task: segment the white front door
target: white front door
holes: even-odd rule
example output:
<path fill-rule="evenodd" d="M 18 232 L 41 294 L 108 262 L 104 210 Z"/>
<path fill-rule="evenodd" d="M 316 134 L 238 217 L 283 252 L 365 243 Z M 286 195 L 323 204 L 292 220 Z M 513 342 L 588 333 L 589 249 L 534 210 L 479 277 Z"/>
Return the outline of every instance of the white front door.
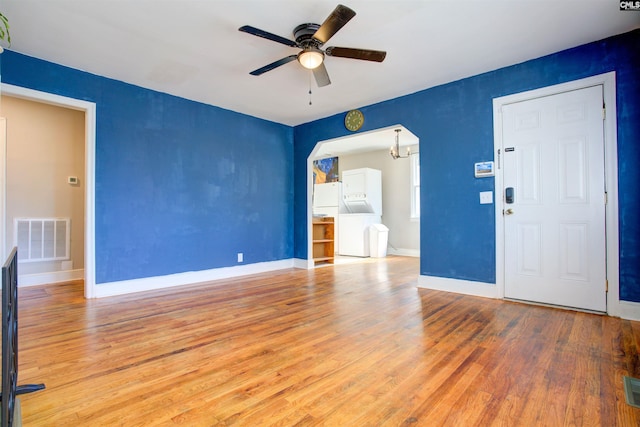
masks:
<path fill-rule="evenodd" d="M 604 154 L 603 123 L 603 88 L 599 85 L 591 87 L 502 106 L 504 181 L 504 225 L 505 297 L 509 298 L 606 312 L 606 262 Z"/>

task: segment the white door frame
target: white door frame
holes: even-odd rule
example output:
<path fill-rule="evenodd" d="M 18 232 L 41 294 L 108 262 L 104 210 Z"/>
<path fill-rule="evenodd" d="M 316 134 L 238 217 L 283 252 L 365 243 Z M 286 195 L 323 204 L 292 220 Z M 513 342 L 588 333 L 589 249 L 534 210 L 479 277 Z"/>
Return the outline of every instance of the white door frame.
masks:
<path fill-rule="evenodd" d="M 504 153 L 502 133 L 502 120 L 501 107 L 505 105 L 583 88 L 602 85 L 604 90 L 603 94 L 606 110 L 604 126 L 605 190 L 607 194 L 607 203 L 605 208 L 606 226 L 606 265 L 608 286 L 607 301 L 607 314 L 614 316 L 621 316 L 627 318 L 640 317 L 640 306 L 636 307 L 632 306 L 625 307 L 619 300 L 619 236 L 618 213 L 618 170 L 617 147 L 616 92 L 615 71 L 604 74 L 539 89 L 506 96 L 493 99 L 494 135 L 494 156 L 496 166 L 495 181 L 495 231 L 496 253 L 496 285 L 498 298 L 504 298 L 505 281 L 504 272 L 504 225 L 503 208 L 504 210 L 502 158 Z"/>
<path fill-rule="evenodd" d="M 0 137 L 0 222 L 1 220 L 0 229 L 0 259 L 4 262 L 8 255 L 6 251 L 6 182 L 7 178 L 6 171 L 7 136 L 6 117 L 0 117 L 0 131 L 2 134 Z"/>
<path fill-rule="evenodd" d="M 95 172 L 96 108 L 95 103 L 39 91 L 2 83 L 0 93 L 15 97 L 81 111 L 85 111 L 85 229 L 84 294 L 85 298 L 95 298 Z M 0 206 L 6 206 L 6 178 L 0 189 Z M 1 224 L 6 224 L 6 210 L 2 209 L 0 216 Z M 6 246 L 6 233 L 2 233 L 1 240 L 2 252 Z M 6 154 L 3 162 L 6 163 Z"/>

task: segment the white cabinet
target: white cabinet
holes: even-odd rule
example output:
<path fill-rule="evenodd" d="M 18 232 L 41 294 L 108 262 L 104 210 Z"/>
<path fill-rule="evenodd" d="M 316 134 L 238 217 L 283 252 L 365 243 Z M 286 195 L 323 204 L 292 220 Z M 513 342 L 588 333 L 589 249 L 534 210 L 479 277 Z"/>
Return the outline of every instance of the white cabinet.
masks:
<path fill-rule="evenodd" d="M 313 203 L 313 207 L 339 207 L 341 203 L 342 191 L 342 182 L 330 182 L 332 183 L 314 184 Z"/>

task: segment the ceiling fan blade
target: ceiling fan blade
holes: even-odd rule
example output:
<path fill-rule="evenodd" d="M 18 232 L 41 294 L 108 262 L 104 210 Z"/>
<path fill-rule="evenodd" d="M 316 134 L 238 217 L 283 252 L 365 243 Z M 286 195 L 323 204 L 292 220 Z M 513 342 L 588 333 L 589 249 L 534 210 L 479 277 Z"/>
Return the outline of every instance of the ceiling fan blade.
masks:
<path fill-rule="evenodd" d="M 339 4 L 314 34 L 313 38 L 317 40 L 322 44 L 326 43 L 332 36 L 336 33 L 350 20 L 356 15 L 355 11 L 345 6 Z"/>
<path fill-rule="evenodd" d="M 259 29 L 251 26 L 246 25 L 239 28 L 239 31 L 254 35 L 260 37 L 283 44 L 289 46 L 294 47 L 298 47 L 297 43 L 293 41 L 277 35 Z"/>
<path fill-rule="evenodd" d="M 324 63 L 321 63 L 319 66 L 312 70 L 318 87 L 323 87 L 328 85 L 332 83 L 331 82 L 326 68 Z"/>
<path fill-rule="evenodd" d="M 329 47 L 325 50 L 325 54 L 329 56 L 355 59 L 371 61 L 378 62 L 383 62 L 386 56 L 386 52 L 373 50 L 338 47 Z"/>
<path fill-rule="evenodd" d="M 266 72 L 283 65 L 292 61 L 296 59 L 298 55 L 293 55 L 286 57 L 255 70 L 249 73 L 252 75 L 257 76 L 258 76 Z"/>

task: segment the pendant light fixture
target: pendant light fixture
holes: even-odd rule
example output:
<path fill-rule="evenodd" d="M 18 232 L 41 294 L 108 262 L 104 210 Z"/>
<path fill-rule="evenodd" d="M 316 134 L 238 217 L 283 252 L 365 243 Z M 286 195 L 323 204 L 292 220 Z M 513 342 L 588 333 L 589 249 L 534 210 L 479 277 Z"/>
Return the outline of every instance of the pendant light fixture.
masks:
<path fill-rule="evenodd" d="M 401 131 L 401 129 L 395 129 L 396 134 L 395 141 L 395 145 L 391 146 L 390 150 L 390 154 L 391 156 L 394 160 L 400 158 L 406 158 L 410 157 L 411 153 L 410 147 L 407 148 L 407 152 L 405 156 L 400 155 L 399 146 L 399 135 Z"/>

